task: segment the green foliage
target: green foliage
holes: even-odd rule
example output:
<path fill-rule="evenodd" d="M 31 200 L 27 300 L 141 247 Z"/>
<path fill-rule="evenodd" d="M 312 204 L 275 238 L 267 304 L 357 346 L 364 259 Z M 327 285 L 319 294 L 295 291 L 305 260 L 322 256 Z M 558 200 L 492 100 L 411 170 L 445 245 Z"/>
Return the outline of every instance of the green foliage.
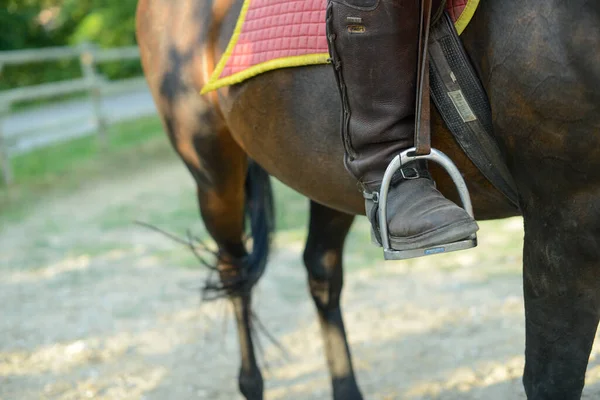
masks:
<path fill-rule="evenodd" d="M 76 44 L 85 41 L 90 41 L 98 44 L 103 47 L 115 47 L 135 44 L 135 12 L 137 0 L 64 0 L 61 10 L 60 22 L 75 20 L 79 21 L 69 36 L 69 44 Z"/>
<path fill-rule="evenodd" d="M 9 50 L 27 47 L 32 43 L 36 43 L 42 46 L 51 44 L 50 37 L 35 20 L 36 16 L 39 14 L 39 8 L 21 2 L 18 7 L 14 1 L 0 0 L 0 25 L 2 28 L 0 32 L 0 50 Z"/>
<path fill-rule="evenodd" d="M 86 42 L 94 43 L 103 48 L 136 45 L 135 30 L 135 12 L 137 0 L 0 0 L 0 51 L 53 46 L 71 46 Z M 78 60 L 63 60 L 63 61 L 29 65 L 9 66 L 4 68 L 0 77 L 0 90 L 17 87 L 75 78 L 81 75 Z M 141 74 L 141 68 L 138 61 L 119 62 L 100 66 L 100 71 L 110 79 L 119 79 Z"/>

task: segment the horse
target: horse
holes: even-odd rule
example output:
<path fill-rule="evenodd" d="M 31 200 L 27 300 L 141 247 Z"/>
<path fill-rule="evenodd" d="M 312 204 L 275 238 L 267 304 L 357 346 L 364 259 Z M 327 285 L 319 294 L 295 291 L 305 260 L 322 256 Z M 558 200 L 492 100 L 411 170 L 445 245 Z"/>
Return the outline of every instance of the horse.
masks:
<path fill-rule="evenodd" d="M 243 0 L 138 0 L 136 32 L 145 76 L 172 146 L 196 182 L 199 208 L 204 224 L 217 245 L 220 286 L 232 302 L 238 331 L 241 359 L 238 382 L 240 391 L 247 400 L 263 399 L 263 379 L 256 360 L 251 331 L 251 291 L 265 269 L 273 227 L 270 175 L 310 199 L 309 231 L 303 255 L 311 296 L 315 303 L 322 332 L 334 399 L 355 400 L 364 398 L 356 382 L 340 306 L 343 277 L 343 243 L 355 217 L 364 214 L 363 199 L 343 165 L 343 149 L 339 131 L 340 100 L 330 64 L 281 69 L 261 74 L 244 82 L 203 95 L 199 93 L 226 47 Z M 490 100 L 495 138 L 517 186 L 520 206 L 517 211 L 483 176 L 459 148 L 436 110 L 432 110 L 432 144 L 453 159 L 469 186 L 476 219 L 485 220 L 522 215 L 524 226 L 523 261 L 523 289 L 526 326 L 523 383 L 528 400 L 568 400 L 581 398 L 589 356 L 599 320 L 600 292 L 600 90 L 600 2 L 586 0 L 560 1 L 482 0 L 473 19 L 461 37 Z M 432 165 L 431 171 L 441 193 L 458 202 L 456 190 L 444 171 Z M 253 239 L 251 249 L 244 241 L 248 215 Z"/>

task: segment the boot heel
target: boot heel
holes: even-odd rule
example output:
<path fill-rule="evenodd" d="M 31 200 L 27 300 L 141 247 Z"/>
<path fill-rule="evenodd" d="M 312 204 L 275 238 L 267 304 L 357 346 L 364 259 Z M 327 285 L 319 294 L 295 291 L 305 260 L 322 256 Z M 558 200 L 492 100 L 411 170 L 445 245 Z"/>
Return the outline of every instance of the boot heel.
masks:
<path fill-rule="evenodd" d="M 371 216 L 375 216 L 376 209 L 374 212 L 376 204 L 374 200 L 376 196 L 380 196 L 378 192 L 375 192 L 371 195 L 365 195 L 366 191 L 363 191 L 363 196 L 365 196 L 365 210 L 367 218 L 371 220 Z M 378 239 L 373 225 L 371 222 L 370 235 L 372 244 L 378 247 L 382 247 L 382 245 Z"/>
<path fill-rule="evenodd" d="M 372 244 L 373 244 L 378 247 L 382 247 L 382 244 L 378 241 L 373 227 L 372 226 L 370 232 L 371 240 Z"/>

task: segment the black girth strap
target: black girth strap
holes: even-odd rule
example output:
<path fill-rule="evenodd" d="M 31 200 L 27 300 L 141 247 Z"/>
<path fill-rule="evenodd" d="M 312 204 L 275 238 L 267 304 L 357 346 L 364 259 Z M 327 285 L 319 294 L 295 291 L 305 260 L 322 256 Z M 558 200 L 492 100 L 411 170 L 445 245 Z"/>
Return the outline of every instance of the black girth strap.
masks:
<path fill-rule="evenodd" d="M 451 19 L 445 12 L 442 18 L 432 27 L 429 47 L 431 82 L 431 96 L 445 123 L 465 153 L 483 174 L 507 199 L 518 211 L 519 199 L 517 188 L 494 135 L 491 110 L 487 95 L 464 49 Z"/>

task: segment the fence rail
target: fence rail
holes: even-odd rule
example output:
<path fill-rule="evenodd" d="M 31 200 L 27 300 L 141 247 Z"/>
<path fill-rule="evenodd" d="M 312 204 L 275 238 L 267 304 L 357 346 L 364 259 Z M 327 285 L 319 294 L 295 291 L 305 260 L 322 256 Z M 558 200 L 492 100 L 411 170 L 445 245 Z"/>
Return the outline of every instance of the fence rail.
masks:
<path fill-rule="evenodd" d="M 0 51 L 0 64 L 5 65 L 18 65 L 60 60 L 80 57 L 83 55 L 91 54 L 98 62 L 118 61 L 128 59 L 139 59 L 139 48 L 134 46 L 106 49 L 100 49 L 92 44 L 86 43 L 76 47 L 57 47 L 38 49 L 15 50 L 9 51 Z"/>
<path fill-rule="evenodd" d="M 139 77 L 110 82 L 97 71 L 97 65 L 106 62 L 133 60 L 139 59 L 139 49 L 135 46 L 107 49 L 101 49 L 94 45 L 86 43 L 76 47 L 59 47 L 39 49 L 8 51 L 0 51 L 0 75 L 4 66 L 30 64 L 69 59 L 79 59 L 82 77 L 73 79 L 0 91 L 0 167 L 2 171 L 2 178 L 6 184 L 11 184 L 14 179 L 11 164 L 11 155 L 25 152 L 20 146 L 20 140 L 35 138 L 36 133 L 30 131 L 16 136 L 8 136 L 3 128 L 4 122 L 9 115 L 13 104 L 18 102 L 41 99 L 76 93 L 87 93 L 92 104 L 94 124 L 100 146 L 107 146 L 106 132 L 110 119 L 103 115 L 101 103 L 103 96 L 125 93 L 147 87 L 144 77 Z M 53 135 L 57 137 L 39 138 L 37 147 L 46 146 L 61 140 L 60 135 Z M 68 123 L 73 124 L 77 119 L 70 118 Z"/>

